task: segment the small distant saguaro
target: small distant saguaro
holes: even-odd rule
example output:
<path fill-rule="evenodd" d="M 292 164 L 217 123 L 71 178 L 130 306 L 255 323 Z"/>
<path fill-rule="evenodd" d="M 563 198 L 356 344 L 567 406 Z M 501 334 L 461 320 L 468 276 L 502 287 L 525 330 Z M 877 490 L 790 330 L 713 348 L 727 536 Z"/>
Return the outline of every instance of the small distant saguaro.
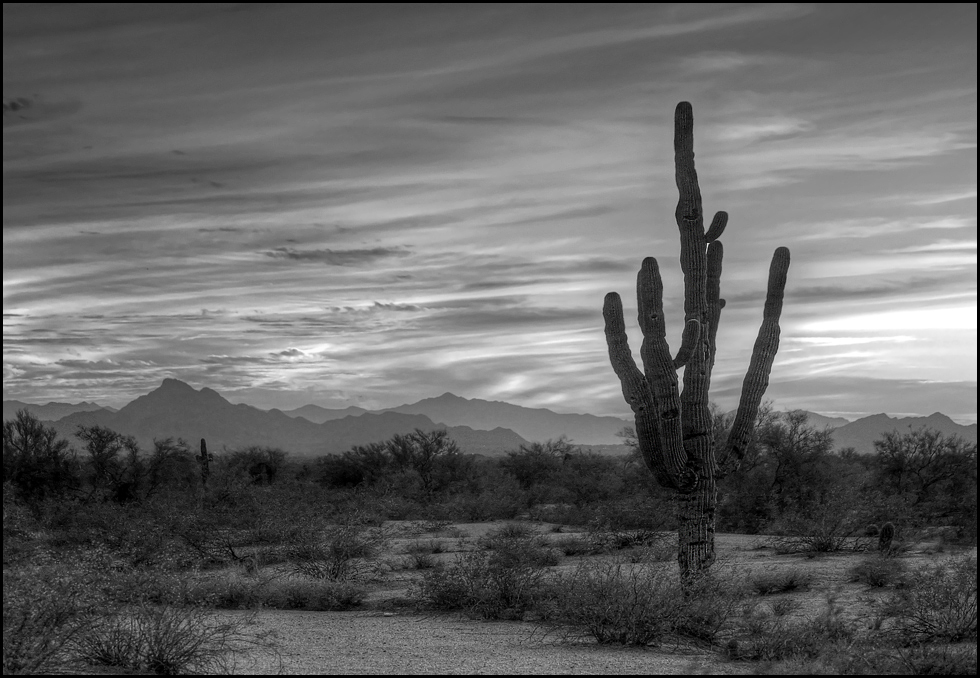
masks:
<path fill-rule="evenodd" d="M 705 231 L 701 195 L 694 163 L 692 105 L 683 101 L 676 106 L 674 122 L 675 175 L 679 196 L 675 217 L 680 233 L 680 263 L 684 278 L 684 305 L 685 321 L 680 348 L 673 358 L 667 343 L 663 303 L 663 287 L 657 259 L 650 257 L 643 260 L 637 279 L 638 321 L 644 338 L 641 347 L 642 373 L 635 363 L 627 339 L 621 299 L 614 291 L 605 296 L 604 306 L 605 333 L 612 367 L 620 380 L 625 399 L 634 412 L 636 434 L 641 454 L 660 485 L 678 492 L 679 536 L 678 562 L 684 582 L 709 568 L 715 559 L 716 480 L 737 469 L 742 460 L 777 351 L 780 332 L 779 321 L 790 258 L 789 249 L 777 247 L 771 261 L 763 318 L 744 383 L 736 416 L 725 446 L 715 450 L 708 394 L 716 350 L 716 335 L 724 300 L 720 295 L 723 248 L 719 240 L 728 222 L 728 213 L 719 210 Z M 683 389 L 679 390 L 678 371 L 683 367 Z"/>
<path fill-rule="evenodd" d="M 203 437 L 200 442 L 200 454 L 197 458 L 200 466 L 201 471 L 202 489 L 206 492 L 210 473 L 210 463 L 213 459 L 212 455 L 208 452 L 206 441 Z"/>

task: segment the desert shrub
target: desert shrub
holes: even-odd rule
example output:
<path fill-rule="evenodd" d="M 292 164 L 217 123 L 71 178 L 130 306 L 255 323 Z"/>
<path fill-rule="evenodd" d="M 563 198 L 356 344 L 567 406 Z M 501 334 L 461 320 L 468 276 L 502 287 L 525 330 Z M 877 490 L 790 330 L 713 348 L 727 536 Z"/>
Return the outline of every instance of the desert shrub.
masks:
<path fill-rule="evenodd" d="M 802 606 L 802 604 L 799 600 L 791 598 L 780 598 L 770 602 L 769 605 L 773 615 L 778 616 L 785 616 L 793 613 L 799 610 Z"/>
<path fill-rule="evenodd" d="M 848 511 L 842 507 L 827 504 L 816 508 L 808 515 L 789 514 L 772 523 L 768 528 L 775 536 L 770 539 L 770 545 L 779 553 L 830 553 L 864 547 L 852 537 L 859 530 L 857 521 L 847 515 Z"/>
<path fill-rule="evenodd" d="M 691 638 L 714 643 L 723 632 L 727 633 L 732 621 L 740 615 L 749 590 L 744 574 L 723 563 L 714 565 L 711 571 L 702 574 L 698 577 L 687 582 L 685 588 L 685 605 L 677 629 L 678 634 Z"/>
<path fill-rule="evenodd" d="M 464 521 L 511 520 L 515 518 L 524 510 L 525 505 L 519 489 L 505 486 L 498 489 L 485 489 L 480 491 L 455 493 L 426 507 L 425 514 L 429 519 L 452 521 Z M 513 480 L 505 476 L 505 480 Z"/>
<path fill-rule="evenodd" d="M 347 582 L 337 582 L 318 580 L 311 581 L 306 580 L 289 579 L 275 582 L 264 588 L 261 595 L 263 607 L 279 609 L 287 609 L 315 611 L 343 611 L 359 607 L 367 595 L 366 589 Z"/>
<path fill-rule="evenodd" d="M 435 559 L 431 553 L 421 552 L 413 552 L 408 555 L 405 561 L 405 566 L 411 569 L 421 570 L 434 568 L 437 565 Z"/>
<path fill-rule="evenodd" d="M 908 578 L 911 585 L 896 592 L 885 604 L 884 614 L 894 619 L 894 628 L 902 643 L 909 645 L 939 641 L 954 642 L 971 640 L 975 641 L 977 637 L 977 557 L 970 556 L 957 559 L 950 559 L 917 570 Z"/>
<path fill-rule="evenodd" d="M 291 558 L 294 570 L 299 574 L 316 579 L 335 581 L 349 580 L 365 573 L 369 567 L 369 562 L 388 542 L 387 533 L 383 529 L 365 527 L 353 517 L 343 524 L 326 529 L 320 534 L 312 532 L 304 542 L 293 547 Z"/>
<path fill-rule="evenodd" d="M 878 550 L 883 553 L 886 553 L 891 550 L 893 540 L 895 536 L 895 528 L 894 524 L 890 522 L 886 522 L 881 527 L 878 536 Z"/>
<path fill-rule="evenodd" d="M 73 640 L 73 648 L 76 655 L 86 663 L 136 671 L 145 671 L 160 675 L 197 674 L 232 671 L 235 657 L 247 651 L 268 646 L 261 637 L 245 632 L 247 620 L 218 621 L 212 613 L 197 607 L 178 607 L 141 604 L 106 617 Z"/>
<path fill-rule="evenodd" d="M 754 669 L 754 673 L 774 675 L 976 675 L 976 645 L 917 645 L 910 648 L 895 648 L 876 637 L 860 639 L 855 642 L 834 642 L 811 656 L 795 655 L 787 659 L 760 663 Z"/>
<path fill-rule="evenodd" d="M 557 577 L 554 586 L 555 593 L 547 618 L 567 628 L 580 630 L 603 644 L 647 645 L 660 643 L 670 636 L 679 635 L 713 641 L 719 631 L 736 613 L 743 595 L 741 586 L 727 573 L 717 576 L 706 575 L 689 583 L 685 592 L 673 569 L 647 565 L 634 565 L 621 561 L 582 562 L 573 573 Z"/>
<path fill-rule="evenodd" d="M 533 536 L 537 533 L 532 526 L 523 522 L 509 522 L 497 529 L 487 533 L 486 540 L 495 541 L 499 539 L 525 539 Z"/>
<path fill-rule="evenodd" d="M 729 641 L 728 650 L 731 658 L 767 662 L 796 661 L 812 661 L 830 654 L 839 653 L 856 639 L 856 628 L 854 623 L 847 620 L 840 605 L 832 598 L 821 613 L 815 617 L 799 620 L 790 619 L 787 615 L 771 614 L 761 608 L 756 608 L 742 619 L 742 627 L 736 637 Z"/>
<path fill-rule="evenodd" d="M 502 554 L 496 551 L 476 551 L 457 556 L 456 562 L 448 567 L 435 569 L 425 574 L 420 582 L 413 588 L 412 595 L 423 607 L 442 610 L 460 610 L 486 618 L 518 618 L 534 606 L 542 594 L 541 586 L 544 578 L 544 570 L 522 558 L 514 558 L 512 553 Z"/>
<path fill-rule="evenodd" d="M 188 588 L 187 602 L 194 603 L 206 603 L 218 609 L 227 609 L 240 610 L 257 609 L 263 605 L 266 597 L 264 589 L 268 581 L 249 578 L 236 573 L 231 573 L 226 576 L 216 576 L 196 582 Z"/>
<path fill-rule="evenodd" d="M 634 548 L 655 546 L 672 539 L 673 535 L 644 529 L 639 529 L 635 530 L 621 530 L 608 533 L 605 538 L 606 544 L 610 550 L 621 550 Z"/>
<path fill-rule="evenodd" d="M 430 539 L 425 541 L 416 541 L 408 545 L 405 549 L 406 553 L 411 554 L 437 554 L 446 552 L 446 546 L 443 541 L 435 539 Z"/>
<path fill-rule="evenodd" d="M 413 569 L 430 569 L 435 567 L 436 561 L 432 554 L 444 553 L 446 549 L 444 542 L 435 539 L 431 539 L 426 541 L 417 541 L 408 545 L 405 549 L 407 556 L 406 561 L 406 566 Z"/>
<path fill-rule="evenodd" d="M 860 582 L 874 588 L 881 588 L 903 584 L 906 566 L 903 561 L 893 557 L 887 557 L 884 553 L 866 557 L 849 570 L 852 581 Z"/>
<path fill-rule="evenodd" d="M 555 542 L 555 547 L 566 556 L 593 555 L 605 552 L 606 548 L 604 543 L 598 542 L 589 535 L 582 535 L 569 535 L 561 538 Z"/>
<path fill-rule="evenodd" d="M 882 673 L 921 675 L 977 675 L 977 645 L 964 643 L 956 645 L 943 644 L 937 645 L 920 644 L 906 649 L 901 649 L 893 653 L 884 664 Z"/>
<path fill-rule="evenodd" d="M 480 548 L 494 552 L 496 560 L 505 565 L 543 567 L 556 565 L 560 562 L 561 554 L 559 550 L 549 547 L 542 535 L 536 535 L 531 528 L 520 523 L 507 525 L 489 533 L 478 539 L 477 544 Z"/>
<path fill-rule="evenodd" d="M 69 567 L 48 561 L 4 571 L 3 577 L 3 673 L 36 673 L 49 671 L 67 659 L 67 650 L 74 638 L 90 628 L 111 604 L 98 573 L 80 563 Z"/>
<path fill-rule="evenodd" d="M 596 520 L 597 512 L 595 506 L 583 505 L 576 505 L 565 503 L 549 503 L 547 504 L 535 504 L 530 509 L 530 516 L 533 520 L 566 525 L 586 525 Z"/>
<path fill-rule="evenodd" d="M 750 578 L 749 584 L 752 590 L 759 595 L 767 595 L 790 592 L 798 590 L 808 590 L 813 582 L 813 574 L 800 568 L 779 569 L 774 566 L 766 568 L 763 572 L 757 573 Z"/>
<path fill-rule="evenodd" d="M 607 561 L 580 564 L 573 573 L 558 580 L 556 587 L 561 592 L 557 598 L 554 619 L 564 625 L 583 630 L 601 644 L 643 645 L 660 642 L 675 629 L 683 604 L 683 599 L 678 582 L 666 570 Z"/>
<path fill-rule="evenodd" d="M 453 528 L 453 521 L 449 520 L 424 520 L 422 521 L 418 521 L 412 524 L 412 529 L 422 533 L 441 533 Z"/>

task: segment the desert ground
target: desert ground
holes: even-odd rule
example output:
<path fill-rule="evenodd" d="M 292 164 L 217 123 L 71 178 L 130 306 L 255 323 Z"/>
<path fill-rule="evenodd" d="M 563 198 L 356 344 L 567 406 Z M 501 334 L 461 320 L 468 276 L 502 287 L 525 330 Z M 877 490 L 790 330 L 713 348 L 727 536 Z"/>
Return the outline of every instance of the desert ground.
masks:
<path fill-rule="evenodd" d="M 535 620 L 487 620 L 463 613 L 420 611 L 412 591 L 430 567 L 449 566 L 461 555 L 480 548 L 480 540 L 516 524 L 511 520 L 482 523 L 425 524 L 416 522 L 389 522 L 383 526 L 388 535 L 385 554 L 379 558 L 387 564 L 366 579 L 370 591 L 358 610 L 321 612 L 268 609 L 222 612 L 227 618 L 247 620 L 250 631 L 267 634 L 273 649 L 235 656 L 235 673 L 349 674 L 752 674 L 758 663 L 732 660 L 720 646 L 674 639 L 644 647 L 601 644 L 583 634 Z M 857 624 L 874 624 L 870 603 L 888 594 L 888 587 L 873 587 L 856 580 L 852 569 L 874 549 L 872 540 L 852 540 L 853 550 L 824 554 L 786 552 L 766 536 L 720 534 L 717 539 L 719 569 L 744 582 L 757 581 L 765 575 L 792 575 L 800 580 L 790 591 L 748 596 L 744 605 L 789 610 L 789 618 L 814 619 L 831 604 L 844 611 Z M 615 553 L 566 557 L 548 570 L 568 572 L 589 561 L 617 559 L 642 567 L 674 569 L 669 534 L 664 534 L 664 542 L 654 547 L 639 547 Z M 903 545 L 898 560 L 909 571 L 948 558 L 977 553 L 975 548 L 956 548 L 930 538 Z M 543 523 L 516 523 L 543 543 L 559 548 L 563 540 L 586 534 L 573 528 Z M 410 565 L 420 543 L 439 549 L 421 570 Z M 247 576 L 257 579 L 274 575 L 260 571 Z"/>

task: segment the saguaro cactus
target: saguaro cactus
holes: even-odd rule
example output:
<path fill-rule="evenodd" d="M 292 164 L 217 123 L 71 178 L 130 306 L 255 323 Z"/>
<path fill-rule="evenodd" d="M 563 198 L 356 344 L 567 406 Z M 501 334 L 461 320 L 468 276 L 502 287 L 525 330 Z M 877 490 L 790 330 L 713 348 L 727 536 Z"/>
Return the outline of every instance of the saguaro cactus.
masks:
<path fill-rule="evenodd" d="M 714 449 L 708 393 L 715 358 L 717 329 L 724 300 L 719 296 L 723 249 L 718 239 L 727 225 L 728 213 L 718 211 L 706 231 L 704 227 L 701 196 L 694 164 L 692 106 L 682 101 L 675 110 L 675 168 L 679 199 L 675 215 L 680 232 L 680 261 L 684 279 L 685 324 L 679 352 L 672 358 L 665 336 L 666 330 L 663 307 L 663 287 L 657 261 L 651 257 L 644 259 L 637 280 L 638 320 L 644 338 L 640 352 L 644 369 L 641 373 L 633 359 L 626 336 L 621 299 L 614 291 L 606 295 L 603 312 L 610 360 L 622 386 L 624 396 L 634 412 L 637 439 L 642 456 L 661 486 L 678 491 L 679 535 L 678 563 L 685 579 L 710 567 L 715 558 L 714 538 L 717 479 L 740 465 L 768 380 L 780 336 L 779 320 L 790 256 L 787 248 L 779 247 L 772 257 L 763 320 L 744 382 L 735 421 L 723 450 Z M 682 391 L 678 387 L 678 370 L 684 367 Z"/>
<path fill-rule="evenodd" d="M 200 453 L 197 457 L 197 460 L 200 466 L 201 474 L 202 488 L 206 493 L 210 472 L 210 463 L 213 459 L 213 455 L 210 454 L 207 449 L 206 440 L 202 437 L 200 444 Z"/>

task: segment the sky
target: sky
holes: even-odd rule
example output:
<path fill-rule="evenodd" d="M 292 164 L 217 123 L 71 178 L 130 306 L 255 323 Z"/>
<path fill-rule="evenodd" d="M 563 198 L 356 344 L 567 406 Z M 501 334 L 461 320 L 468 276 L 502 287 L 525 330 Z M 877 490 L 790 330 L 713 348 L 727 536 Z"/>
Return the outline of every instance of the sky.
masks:
<path fill-rule="evenodd" d="M 668 339 L 676 350 L 683 322 L 672 142 L 674 106 L 684 99 L 694 106 L 696 159 L 706 214 L 728 210 L 718 351 L 710 397 L 725 410 L 735 407 L 761 317 L 770 256 L 779 245 L 792 251 L 780 344 L 766 397 L 779 409 L 801 408 L 840 417 L 945 413 L 964 424 L 977 421 L 977 6 L 898 3 L 889 5 L 573 5 L 3 5 L 3 398 L 34 402 L 91 400 L 118 407 L 172 377 L 260 407 L 389 407 L 446 393 L 568 412 L 630 416 L 605 347 L 601 309 L 607 291 L 623 295 L 634 353 L 641 339 L 635 323 L 635 275 L 644 256 L 656 256 L 664 276 Z"/>

